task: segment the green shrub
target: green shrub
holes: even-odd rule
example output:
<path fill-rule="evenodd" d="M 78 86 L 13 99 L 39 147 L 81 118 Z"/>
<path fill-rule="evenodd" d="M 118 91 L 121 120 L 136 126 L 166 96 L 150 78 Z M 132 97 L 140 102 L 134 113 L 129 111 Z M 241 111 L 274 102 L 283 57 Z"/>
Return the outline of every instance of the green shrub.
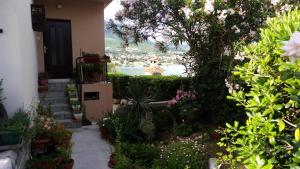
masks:
<path fill-rule="evenodd" d="M 155 124 L 153 122 L 152 118 L 148 118 L 148 119 L 143 118 L 140 123 L 140 127 L 141 129 L 145 135 L 147 139 L 148 140 L 150 141 L 154 139 L 155 135 Z"/>
<path fill-rule="evenodd" d="M 161 134 L 165 134 L 165 132 L 168 132 L 172 130 L 174 126 L 174 117 L 173 112 L 172 112 L 168 109 L 164 107 L 159 107 L 159 110 L 158 110 L 155 108 L 153 108 L 153 121 L 155 125 L 156 133 L 157 137 L 158 136 Z"/>
<path fill-rule="evenodd" d="M 300 145 L 299 121 L 300 95 L 300 62 L 291 62 L 292 56 L 287 57 L 283 57 L 284 52 L 282 49 L 283 41 L 288 41 L 293 33 L 300 30 L 300 11 L 296 10 L 269 20 L 267 24 L 267 28 L 261 30 L 259 42 L 246 46 L 244 50 L 246 60 L 245 64 L 236 67 L 233 73 L 238 80 L 243 82 L 242 86 L 246 86 L 234 92 L 228 98 L 237 102 L 238 106 L 243 106 L 248 117 L 245 125 L 240 125 L 237 121 L 233 125 L 227 124 L 227 128 L 224 132 L 225 136 L 219 145 L 225 147 L 227 152 L 222 159 L 231 164 L 233 169 L 236 163 L 241 163 L 250 169 L 254 169 L 263 168 L 267 169 L 276 168 L 284 168 L 293 163 L 293 155 L 298 149 Z"/>
<path fill-rule="evenodd" d="M 205 154 L 203 153 L 199 147 L 195 142 L 187 141 L 184 142 L 178 141 L 171 143 L 165 147 L 162 148 L 161 154 L 161 158 L 155 162 L 153 168 L 158 169 L 186 169 L 184 168 L 188 167 L 191 169 L 202 169 L 206 168 L 206 164 L 207 162 Z"/>
<path fill-rule="evenodd" d="M 171 106 L 170 105 L 170 110 L 172 113 L 174 117 L 176 123 L 175 127 L 175 131 L 176 135 L 183 136 L 188 136 L 194 132 L 198 131 L 202 126 L 201 125 L 202 121 L 206 122 L 205 120 L 201 119 L 201 108 L 200 110 L 199 104 L 195 99 L 186 97 L 181 99 L 177 103 Z"/>
<path fill-rule="evenodd" d="M 121 134 L 121 140 L 119 141 L 126 142 L 141 142 L 147 140 L 145 135 L 140 128 L 140 125 L 138 120 L 132 112 L 130 107 L 124 107 L 113 113 L 109 113 L 105 115 L 99 124 L 99 125 L 104 126 L 108 129 L 109 135 L 109 140 L 114 143 L 116 138 L 116 129 L 114 124 L 114 120 L 118 120 L 119 124 L 117 124 L 121 126 L 120 136 Z"/>
<path fill-rule="evenodd" d="M 153 98 L 155 100 L 168 100 L 172 98 L 176 94 L 177 88 L 178 90 L 182 86 L 186 88 L 190 86 L 190 79 L 185 77 L 171 76 L 131 76 L 120 74 L 110 74 L 108 75 L 109 81 L 113 82 L 113 87 L 114 97 L 119 99 L 123 98 L 127 98 L 129 94 L 128 88 L 130 85 L 132 81 L 137 82 L 142 85 L 146 90 L 147 88 L 147 94 Z"/>
<path fill-rule="evenodd" d="M 130 158 L 129 160 L 126 156 L 122 155 L 119 155 L 117 159 L 117 164 L 112 168 L 115 169 L 130 169 L 132 168 L 132 164 Z"/>
<path fill-rule="evenodd" d="M 158 158 L 159 156 L 159 152 L 155 147 L 148 144 L 127 144 L 123 143 L 121 146 L 121 153 L 130 159 L 133 163 L 135 165 L 142 167 L 150 167 L 152 164 L 154 159 Z"/>

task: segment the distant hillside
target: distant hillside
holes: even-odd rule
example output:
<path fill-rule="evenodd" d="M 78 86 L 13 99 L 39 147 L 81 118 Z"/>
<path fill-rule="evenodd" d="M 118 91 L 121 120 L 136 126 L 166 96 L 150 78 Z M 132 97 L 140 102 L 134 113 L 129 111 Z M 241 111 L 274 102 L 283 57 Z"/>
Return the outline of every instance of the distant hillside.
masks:
<path fill-rule="evenodd" d="M 112 57 L 112 62 L 120 66 L 143 66 L 145 65 L 147 61 L 149 56 L 157 56 L 160 58 L 160 62 L 165 65 L 172 64 L 178 64 L 178 62 L 177 58 L 181 57 L 188 50 L 188 46 L 187 45 L 183 45 L 176 49 L 175 47 L 171 47 L 169 51 L 167 53 L 163 53 L 156 48 L 154 47 L 156 43 L 149 41 L 148 41 L 141 43 L 137 45 L 130 45 L 129 47 L 125 48 L 121 47 L 122 41 L 116 34 L 115 34 L 110 30 L 105 29 L 105 50 L 108 55 Z"/>
<path fill-rule="evenodd" d="M 115 34 L 110 30 L 106 29 L 105 30 L 105 37 L 106 47 L 109 48 L 121 48 L 121 46 L 122 40 Z M 136 48 L 143 51 L 154 52 L 160 52 L 159 50 L 154 47 L 155 43 L 150 41 L 147 41 L 142 43 L 137 46 L 135 45 L 131 45 L 130 47 Z M 180 46 L 176 49 L 174 46 L 170 45 L 170 51 L 185 52 L 188 50 L 188 46 L 186 45 L 182 45 Z M 106 23 L 107 25 L 107 22 Z"/>

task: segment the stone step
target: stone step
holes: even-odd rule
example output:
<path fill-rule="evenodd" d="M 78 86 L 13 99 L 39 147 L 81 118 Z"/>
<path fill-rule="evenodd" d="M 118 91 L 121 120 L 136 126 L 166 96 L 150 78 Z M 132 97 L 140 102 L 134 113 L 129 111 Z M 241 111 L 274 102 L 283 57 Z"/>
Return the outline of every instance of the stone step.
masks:
<path fill-rule="evenodd" d="M 57 91 L 47 91 L 49 92 L 41 93 L 39 95 L 40 99 L 46 98 L 57 97 L 55 98 L 59 97 L 63 97 L 66 98 L 67 97 L 65 92 Z"/>
<path fill-rule="evenodd" d="M 61 120 L 72 119 L 73 117 L 72 113 L 68 111 L 57 111 L 59 112 L 54 112 L 52 113 L 54 118 L 54 119 L 59 120 Z"/>
<path fill-rule="evenodd" d="M 70 119 L 65 119 L 61 120 L 56 120 L 59 124 L 63 124 L 65 127 L 70 129 L 73 128 L 78 128 L 82 126 L 81 121 L 77 121 Z"/>
<path fill-rule="evenodd" d="M 48 83 L 50 84 L 55 83 L 70 83 L 71 79 L 48 79 Z"/>
<path fill-rule="evenodd" d="M 53 92 L 63 92 L 64 93 L 66 89 L 66 85 L 68 84 L 48 84 L 48 91 Z"/>
<path fill-rule="evenodd" d="M 48 105 L 61 104 L 68 104 L 68 101 L 67 97 L 52 97 L 50 98 L 44 98 L 42 101 L 44 105 Z"/>
<path fill-rule="evenodd" d="M 70 106 L 67 104 L 56 103 L 51 105 L 50 105 L 52 112 L 69 111 L 70 110 Z"/>

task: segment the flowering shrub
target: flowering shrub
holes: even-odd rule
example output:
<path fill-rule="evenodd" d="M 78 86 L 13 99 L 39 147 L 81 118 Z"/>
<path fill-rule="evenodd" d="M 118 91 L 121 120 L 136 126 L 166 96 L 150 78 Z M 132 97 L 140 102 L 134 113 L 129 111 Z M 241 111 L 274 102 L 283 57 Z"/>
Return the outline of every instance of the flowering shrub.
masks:
<path fill-rule="evenodd" d="M 168 105 L 169 107 L 174 105 L 179 102 L 185 99 L 195 99 L 196 97 L 195 93 L 191 91 L 189 91 L 177 90 L 176 95 L 175 97 L 168 101 Z"/>
<path fill-rule="evenodd" d="M 200 129 L 201 125 L 199 124 L 201 112 L 200 109 L 199 104 L 196 99 L 196 93 L 192 91 L 189 91 L 177 90 L 176 96 L 171 100 L 168 103 L 168 105 L 175 118 L 176 123 L 175 130 L 176 134 L 179 135 L 183 136 L 187 136 Z"/>
<path fill-rule="evenodd" d="M 50 133 L 55 126 L 57 125 L 53 118 L 45 116 L 39 116 L 37 117 L 36 117 L 33 129 L 34 129 L 35 133 L 35 138 L 45 138 L 49 137 Z"/>
<path fill-rule="evenodd" d="M 243 65 L 235 67 L 234 74 L 237 79 L 244 83 L 239 89 L 234 89 L 228 98 L 236 101 L 238 105 L 245 108 L 245 113 L 248 118 L 245 124 L 240 124 L 236 122 L 233 124 L 227 124 L 227 128 L 224 132 L 224 137 L 219 145 L 226 148 L 227 153 L 223 154 L 222 159 L 234 168 L 237 163 L 241 163 L 250 169 L 259 169 L 284 168 L 290 166 L 292 168 L 300 165 L 299 158 L 300 132 L 299 126 L 300 90 L 300 63 L 299 59 L 300 55 L 299 49 L 300 45 L 299 39 L 300 23 L 300 11 L 296 10 L 269 20 L 267 29 L 261 29 L 261 39 L 256 43 L 246 46 L 244 49 L 246 61 Z"/>
<path fill-rule="evenodd" d="M 156 169 L 183 169 L 187 167 L 191 169 L 202 169 L 206 168 L 206 163 L 207 163 L 205 155 L 202 151 L 201 147 L 199 146 L 197 142 L 189 141 L 176 141 L 162 147 L 161 150 L 160 159 L 156 161 L 153 168 Z"/>

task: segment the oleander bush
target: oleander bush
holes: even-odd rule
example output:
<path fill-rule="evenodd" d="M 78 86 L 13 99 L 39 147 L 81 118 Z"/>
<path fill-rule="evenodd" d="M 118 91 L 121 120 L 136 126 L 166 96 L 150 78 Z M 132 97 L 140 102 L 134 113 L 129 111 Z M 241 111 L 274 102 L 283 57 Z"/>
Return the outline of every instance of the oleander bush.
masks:
<path fill-rule="evenodd" d="M 260 40 L 245 47 L 243 51 L 245 54 L 245 63 L 240 66 L 236 66 L 233 72 L 236 81 L 240 81 L 242 87 L 234 91 L 228 98 L 237 102 L 237 105 L 243 107 L 248 118 L 245 124 L 241 125 L 238 121 L 233 124 L 227 124 L 222 141 L 218 144 L 225 147 L 227 152 L 222 155 L 222 160 L 233 168 L 240 164 L 244 165 L 249 169 L 295 168 L 299 168 L 300 163 L 299 158 L 300 136 L 300 115 L 299 111 L 300 105 L 300 53 L 299 49 L 300 41 L 300 23 L 300 9 L 287 13 L 267 21 L 267 28 L 261 30 L 260 36 Z"/>

